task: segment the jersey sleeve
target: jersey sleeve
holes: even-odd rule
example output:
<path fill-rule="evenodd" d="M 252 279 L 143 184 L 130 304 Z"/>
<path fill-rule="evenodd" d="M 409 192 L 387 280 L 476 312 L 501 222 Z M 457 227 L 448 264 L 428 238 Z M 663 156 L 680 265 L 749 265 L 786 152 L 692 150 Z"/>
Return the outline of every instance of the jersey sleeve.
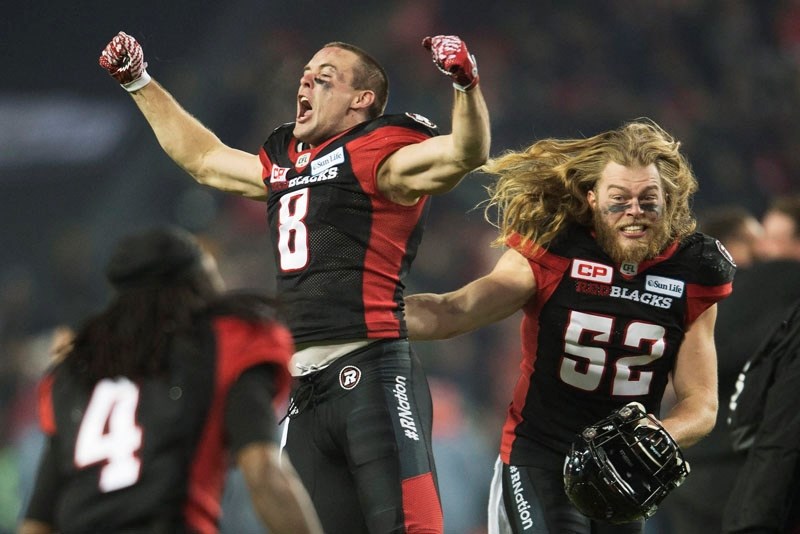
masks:
<path fill-rule="evenodd" d="M 217 334 L 218 354 L 218 380 L 226 391 L 246 369 L 263 364 L 270 364 L 275 367 L 275 399 L 282 399 L 287 395 L 290 379 L 288 364 L 294 350 L 294 342 L 287 328 L 278 322 L 254 323 L 233 317 L 217 317 L 213 323 Z"/>
<path fill-rule="evenodd" d="M 687 325 L 692 323 L 695 319 L 711 306 L 727 297 L 731 294 L 736 267 L 732 260 L 730 255 L 721 243 L 713 237 L 701 235 L 696 250 L 697 267 L 694 271 L 686 286 L 688 306 L 687 313 Z"/>
<path fill-rule="evenodd" d="M 569 259 L 552 253 L 527 239 L 515 232 L 511 234 L 506 241 L 506 245 L 515 250 L 527 258 L 536 280 L 538 300 L 545 300 L 550 296 L 557 286 L 570 263 Z"/>
<path fill-rule="evenodd" d="M 424 141 L 432 136 L 422 132 L 401 126 L 389 125 L 375 130 L 353 141 L 349 149 L 358 155 L 358 161 L 353 162 L 354 169 L 358 173 L 356 166 L 364 168 L 372 178 L 371 184 L 373 194 L 377 193 L 377 173 L 380 166 L 387 158 L 398 150 L 406 146 Z"/>
<path fill-rule="evenodd" d="M 55 378 L 54 372 L 50 371 L 43 377 L 38 386 L 38 416 L 39 426 L 45 435 L 52 436 L 56 433 L 57 428 L 53 403 L 53 385 Z"/>
<path fill-rule="evenodd" d="M 266 188 L 268 179 L 271 175 L 273 165 L 264 147 L 261 147 L 258 152 L 258 156 L 262 166 L 262 182 L 264 182 Z"/>
<path fill-rule="evenodd" d="M 538 250 L 531 241 L 527 240 L 520 234 L 514 231 L 506 240 L 506 246 L 515 250 L 524 256 L 530 259 L 533 254 L 534 250 Z"/>
<path fill-rule="evenodd" d="M 545 249 L 522 236 L 520 233 L 513 232 L 506 241 L 507 246 L 515 250 L 530 260 L 539 262 L 542 261 L 546 263 L 548 262 L 546 249 Z"/>
<path fill-rule="evenodd" d="M 227 397 L 225 411 L 225 428 L 230 450 L 234 455 L 240 450 L 249 444 L 256 442 L 275 442 L 277 437 L 275 430 L 277 426 L 272 404 L 275 382 L 275 377 L 278 371 L 277 366 L 258 365 L 244 371 L 231 387 Z"/>

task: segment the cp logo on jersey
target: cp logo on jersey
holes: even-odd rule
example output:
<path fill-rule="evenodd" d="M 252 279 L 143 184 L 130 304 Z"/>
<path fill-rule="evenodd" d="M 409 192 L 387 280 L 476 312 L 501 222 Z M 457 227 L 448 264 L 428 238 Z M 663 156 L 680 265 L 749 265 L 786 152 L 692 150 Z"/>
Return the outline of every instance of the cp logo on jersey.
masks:
<path fill-rule="evenodd" d="M 347 366 L 342 368 L 339 374 L 339 379 L 340 385 L 343 389 L 348 390 L 354 389 L 360 380 L 361 372 L 357 367 L 351 366 Z"/>
<path fill-rule="evenodd" d="M 603 264 L 576 259 L 573 262 L 571 273 L 572 278 L 587 280 L 608 284 L 612 282 L 613 276 L 613 269 L 609 266 Z"/>
<path fill-rule="evenodd" d="M 288 184 L 286 178 L 287 173 L 291 169 L 276 166 L 273 166 L 271 172 L 269 183 L 271 190 L 278 191 L 286 189 Z"/>

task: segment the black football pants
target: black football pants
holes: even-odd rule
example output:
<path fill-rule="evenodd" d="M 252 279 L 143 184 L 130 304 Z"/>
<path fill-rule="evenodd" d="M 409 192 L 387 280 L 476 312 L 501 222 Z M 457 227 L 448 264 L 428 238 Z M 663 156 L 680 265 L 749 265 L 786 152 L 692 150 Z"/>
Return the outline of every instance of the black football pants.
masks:
<path fill-rule="evenodd" d="M 327 534 L 441 534 L 443 530 L 441 507 L 431 445 L 432 407 L 429 387 L 421 366 L 405 339 L 374 342 L 338 359 L 328 367 L 306 376 L 296 378 L 292 390 L 292 402 L 297 411 L 289 419 L 285 449 L 310 495 Z"/>
<path fill-rule="evenodd" d="M 644 527 L 644 521 L 616 525 L 592 521 L 577 510 L 565 494 L 562 471 L 525 466 L 509 466 L 498 460 L 492 485 L 502 484 L 502 502 L 498 504 L 502 508 L 497 515 L 498 525 L 490 525 L 489 532 L 521 534 L 642 534 Z"/>

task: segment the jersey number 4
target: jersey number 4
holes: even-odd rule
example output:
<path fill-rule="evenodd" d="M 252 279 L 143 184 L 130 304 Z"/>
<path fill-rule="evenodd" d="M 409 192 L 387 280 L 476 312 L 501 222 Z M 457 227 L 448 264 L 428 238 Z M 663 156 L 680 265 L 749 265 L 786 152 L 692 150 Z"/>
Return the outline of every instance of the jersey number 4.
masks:
<path fill-rule="evenodd" d="M 75 447 L 75 463 L 77 467 L 84 468 L 101 462 L 105 464 L 100 471 L 99 488 L 103 493 L 121 489 L 136 484 L 140 475 L 141 461 L 136 455 L 142 445 L 142 431 L 135 420 L 139 397 L 139 388 L 132 382 L 124 377 L 113 380 L 104 378 L 95 387 L 80 426 Z"/>
<path fill-rule="evenodd" d="M 572 311 L 569 317 L 569 324 L 565 333 L 564 353 L 559 373 L 561 380 L 581 390 L 594 391 L 600 386 L 604 374 L 608 371 L 613 371 L 612 396 L 636 396 L 648 394 L 653 373 L 648 371 L 633 372 L 632 367 L 646 365 L 663 356 L 665 347 L 665 329 L 659 325 L 637 321 L 630 322 L 625 328 L 623 342 L 624 346 L 639 350 L 647 346 L 648 352 L 640 355 L 623 357 L 616 360 L 610 370 L 608 364 L 608 350 L 602 346 L 610 344 L 615 319 L 611 317 Z M 595 346 L 590 346 L 584 343 L 589 339 Z"/>

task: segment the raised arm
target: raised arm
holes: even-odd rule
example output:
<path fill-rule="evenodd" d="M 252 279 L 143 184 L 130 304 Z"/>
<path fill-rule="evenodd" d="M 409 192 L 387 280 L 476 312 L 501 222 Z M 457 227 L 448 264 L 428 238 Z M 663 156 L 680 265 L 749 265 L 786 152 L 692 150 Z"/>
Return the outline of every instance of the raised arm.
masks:
<path fill-rule="evenodd" d="M 673 378 L 673 383 L 677 402 L 664 418 L 662 424 L 682 448 L 693 445 L 710 432 L 715 424 L 718 406 L 717 381 L 717 358 L 713 335 L 717 312 L 717 306 L 713 305 L 700 315 L 689 328 L 678 352 Z"/>
<path fill-rule="evenodd" d="M 425 194 L 440 194 L 453 189 L 466 174 L 483 164 L 489 155 L 490 143 L 489 113 L 480 88 L 477 66 L 474 58 L 468 51 L 465 43 L 457 36 L 437 36 L 424 39 L 423 45 L 431 51 L 434 64 L 454 81 L 454 102 L 452 114 L 452 130 L 450 134 L 434 137 L 423 142 L 406 146 L 391 155 L 382 165 L 378 174 L 378 183 L 382 192 L 390 198 L 410 204 Z"/>
<path fill-rule="evenodd" d="M 266 190 L 261 178 L 262 166 L 257 155 L 238 150 L 225 145 L 218 137 L 180 106 L 170 93 L 148 75 L 141 45 L 132 37 L 121 31 L 104 49 L 98 63 L 127 90 L 150 125 L 164 151 L 199 183 L 224 191 L 260 199 L 266 198 Z"/>
<path fill-rule="evenodd" d="M 537 287 L 535 279 L 526 258 L 514 250 L 507 250 L 489 274 L 472 282 L 457 290 L 446 294 L 416 294 L 405 297 L 405 315 L 410 340 L 420 340 L 444 339 L 457 336 L 506 318 L 518 310 L 535 295 Z"/>

